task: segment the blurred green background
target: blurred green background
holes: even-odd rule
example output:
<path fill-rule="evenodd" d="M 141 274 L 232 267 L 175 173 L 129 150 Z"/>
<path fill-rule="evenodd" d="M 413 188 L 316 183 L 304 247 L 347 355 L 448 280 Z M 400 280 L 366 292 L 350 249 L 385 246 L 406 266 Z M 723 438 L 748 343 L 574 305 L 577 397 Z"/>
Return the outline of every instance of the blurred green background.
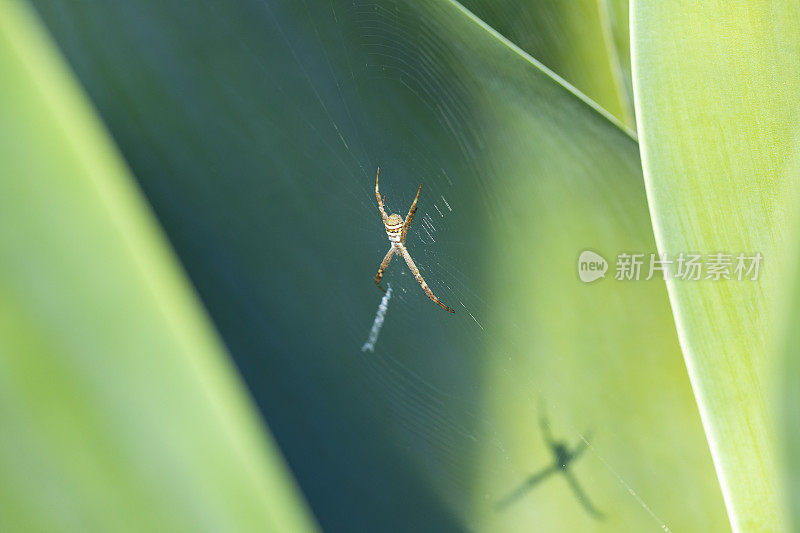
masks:
<path fill-rule="evenodd" d="M 666 45 L 685 17 L 737 17 L 720 5 L 703 12 L 636 2 L 630 41 L 627 2 L 337 1 L 101 2 L 2 0 L 0 23 L 0 158 L 4 163 L 0 194 L 0 421 L 0 494 L 12 509 L 0 521 L 7 530 L 531 531 L 667 531 L 783 530 L 780 445 L 792 450 L 770 419 L 783 389 L 763 385 L 785 354 L 780 328 L 791 316 L 776 287 L 792 279 L 796 161 L 781 170 L 750 179 L 788 149 L 797 136 L 747 130 L 729 158 L 718 157 L 713 124 L 738 132 L 749 115 L 703 91 L 677 115 L 687 82 L 701 77 L 704 63 Z M 614 281 L 613 262 L 619 252 L 681 251 L 674 247 L 736 246 L 767 250 L 776 267 L 763 283 L 682 292 L 662 281 Z M 432 291 L 457 312 L 451 316 L 429 301 L 400 258 L 386 271 L 392 294 L 374 352 L 362 351 L 382 296 L 372 281 L 388 244 L 375 202 L 373 180 L 378 165 L 389 212 L 405 214 L 421 182 L 420 203 L 406 244 Z M 708 37 L 709 50 L 731 60 L 725 38 L 751 38 L 749 54 L 792 50 L 776 75 L 753 66 L 742 86 L 791 76 L 798 50 L 793 7 L 787 4 L 781 33 L 742 28 Z M 613 264 L 605 279 L 586 285 L 577 278 L 576 260 L 583 250 L 596 251 Z M 749 102 L 779 125 L 792 117 L 789 81 L 770 98 Z M 701 167 L 748 186 L 718 205 L 696 204 L 722 194 L 717 181 L 687 182 Z M 732 369 L 714 361 L 708 341 L 737 342 Z M 761 163 L 736 174 L 756 139 L 772 139 Z M 686 312 L 709 300 L 727 315 L 709 323 Z M 736 238 L 715 240 L 741 211 L 760 224 L 737 229 Z M 505 506 L 497 505 L 538 472 L 552 470 Z M 698 111 L 716 107 L 708 132 L 697 130 Z M 747 16 L 769 18 L 773 7 L 758 1 Z M 581 454 L 556 465 L 560 444 Z M 767 493 L 748 490 L 753 479 L 766 479 Z M 675 212 L 693 214 L 690 233 Z M 707 369 L 690 383 L 687 367 Z M 690 161 L 677 171 L 660 161 Z M 679 142 L 686 131 L 697 131 L 692 143 Z M 771 457 L 766 467 L 747 450 Z M 662 53 L 661 61 L 636 61 Z"/>

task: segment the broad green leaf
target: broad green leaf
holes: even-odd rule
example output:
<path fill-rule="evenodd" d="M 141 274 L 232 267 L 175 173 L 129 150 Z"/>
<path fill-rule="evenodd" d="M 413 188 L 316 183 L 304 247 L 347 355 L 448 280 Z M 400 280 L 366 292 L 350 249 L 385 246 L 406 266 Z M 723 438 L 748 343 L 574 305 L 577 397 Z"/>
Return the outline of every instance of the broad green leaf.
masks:
<path fill-rule="evenodd" d="M 463 4 L 489 25 L 583 92 L 630 128 L 635 128 L 631 83 L 628 29 L 628 0 L 465 0 Z"/>
<path fill-rule="evenodd" d="M 38 7 L 109 125 L 236 360 L 322 527 L 331 530 L 496 530 L 641 531 L 663 526 L 677 530 L 716 531 L 726 527 L 724 508 L 682 360 L 663 282 L 614 282 L 613 261 L 619 251 L 655 251 L 635 141 L 455 2 L 249 1 L 199 4 L 188 10 L 182 1 L 101 2 L 37 2 Z M 372 279 L 389 245 L 376 206 L 374 183 L 377 166 L 389 210 L 405 214 L 421 181 L 420 205 L 406 243 L 429 286 L 457 312 L 451 316 L 428 300 L 402 261 L 393 261 L 383 281 L 393 289 L 373 352 L 362 350 L 383 296 Z M 554 463 L 553 451 L 543 443 L 539 417 L 547 416 L 554 438 L 578 447 L 584 437 L 592 446 L 568 466 L 587 496 L 577 497 L 562 474 L 551 476 L 501 511 L 496 505 L 533 473 Z M 584 286 L 577 277 L 577 254 L 590 247 L 613 262 L 606 279 Z M 592 504 L 606 516 L 596 519 L 583 506 Z"/>
<path fill-rule="evenodd" d="M 732 275 L 739 255 L 761 253 L 764 261 L 757 281 L 697 281 L 670 281 L 668 287 L 687 364 L 734 529 L 744 531 L 775 531 L 785 528 L 776 427 L 772 421 L 775 407 L 776 333 L 783 322 L 781 311 L 792 272 L 786 250 L 794 250 L 794 225 L 800 171 L 798 118 L 800 113 L 800 4 L 793 2 L 704 3 L 639 1 L 633 3 L 633 64 L 639 133 L 648 193 L 659 250 L 672 256 L 682 253 L 733 253 Z"/>
<path fill-rule="evenodd" d="M 221 346 L 118 154 L 28 6 L 17 1 L 3 0 L 0 21 L 0 239 L 0 527 L 4 531 L 150 531 L 313 530 L 313 525 L 279 454 L 260 423 Z"/>

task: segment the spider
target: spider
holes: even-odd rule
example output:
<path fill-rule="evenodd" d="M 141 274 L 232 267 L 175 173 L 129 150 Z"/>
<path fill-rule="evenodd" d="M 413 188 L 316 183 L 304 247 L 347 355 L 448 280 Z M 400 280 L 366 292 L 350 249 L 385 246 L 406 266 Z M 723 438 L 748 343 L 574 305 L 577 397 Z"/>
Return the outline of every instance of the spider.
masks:
<path fill-rule="evenodd" d="M 405 246 L 405 242 L 408 230 L 417 208 L 417 202 L 421 188 L 421 183 L 415 198 L 404 221 L 399 214 L 387 215 L 384 208 L 385 196 L 382 200 L 379 190 L 379 168 L 377 170 L 375 191 L 378 204 L 387 235 L 391 243 L 390 248 L 383 259 L 374 280 L 381 291 L 385 292 L 379 283 L 395 252 L 402 255 L 415 278 L 427 296 L 438 305 L 451 313 L 456 312 L 437 298 L 422 277 Z"/>

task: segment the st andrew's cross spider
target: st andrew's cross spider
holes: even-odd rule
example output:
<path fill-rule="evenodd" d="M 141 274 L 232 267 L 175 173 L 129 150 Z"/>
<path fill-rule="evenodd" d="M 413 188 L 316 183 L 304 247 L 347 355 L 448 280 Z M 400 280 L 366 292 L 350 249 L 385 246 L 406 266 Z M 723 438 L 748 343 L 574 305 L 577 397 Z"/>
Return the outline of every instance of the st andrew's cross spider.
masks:
<path fill-rule="evenodd" d="M 381 197 L 379 190 L 379 167 L 376 176 L 376 184 L 375 191 L 378 205 L 390 244 L 390 248 L 381 263 L 375 279 L 377 285 L 383 291 L 380 282 L 383 275 L 395 253 L 401 254 L 415 278 L 427 296 L 438 305 L 451 313 L 456 312 L 437 298 L 422 277 L 411 257 L 405 245 L 407 233 L 417 208 L 417 202 L 421 188 L 421 183 L 405 220 L 398 214 L 387 215 L 384 208 L 385 198 Z"/>

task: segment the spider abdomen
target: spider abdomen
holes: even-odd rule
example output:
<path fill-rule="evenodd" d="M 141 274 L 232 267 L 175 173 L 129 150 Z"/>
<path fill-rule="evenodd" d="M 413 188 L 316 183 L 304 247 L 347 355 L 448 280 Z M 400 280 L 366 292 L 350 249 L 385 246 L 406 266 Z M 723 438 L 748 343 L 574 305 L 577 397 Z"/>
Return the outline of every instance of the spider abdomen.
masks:
<path fill-rule="evenodd" d="M 401 242 L 403 225 L 403 220 L 398 214 L 393 214 L 388 217 L 387 223 L 386 221 L 385 225 L 385 229 L 388 237 L 391 242 Z"/>

